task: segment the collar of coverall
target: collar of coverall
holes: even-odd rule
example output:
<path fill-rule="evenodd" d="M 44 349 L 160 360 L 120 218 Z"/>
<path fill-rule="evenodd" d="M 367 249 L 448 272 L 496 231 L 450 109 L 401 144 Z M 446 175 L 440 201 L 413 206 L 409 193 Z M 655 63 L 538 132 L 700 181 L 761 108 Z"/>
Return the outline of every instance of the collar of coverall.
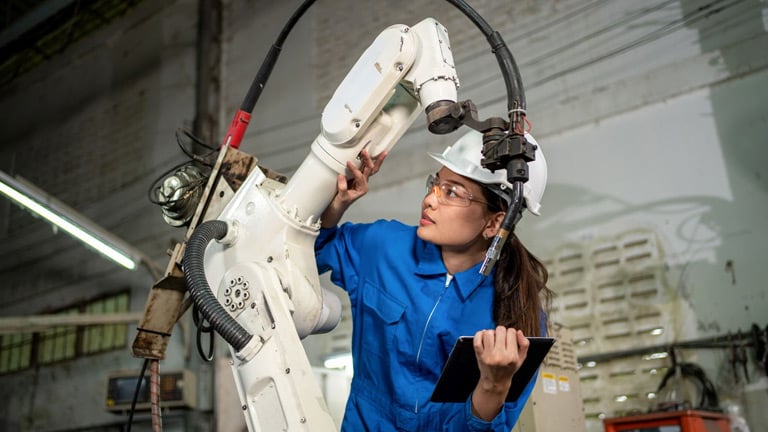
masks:
<path fill-rule="evenodd" d="M 426 276 L 444 275 L 448 273 L 442 261 L 439 247 L 432 243 L 418 239 L 422 246 L 418 246 L 420 252 L 417 257 L 417 265 L 415 275 L 428 277 Z M 473 292 L 482 284 L 487 277 L 493 277 L 493 274 L 488 276 L 484 276 L 480 273 L 481 261 L 471 268 L 453 275 L 456 284 L 463 301 L 470 297 Z"/>

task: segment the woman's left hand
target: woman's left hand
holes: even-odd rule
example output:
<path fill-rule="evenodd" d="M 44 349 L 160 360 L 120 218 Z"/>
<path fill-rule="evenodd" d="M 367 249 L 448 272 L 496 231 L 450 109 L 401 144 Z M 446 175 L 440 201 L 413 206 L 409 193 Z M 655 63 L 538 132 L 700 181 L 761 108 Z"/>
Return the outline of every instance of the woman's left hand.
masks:
<path fill-rule="evenodd" d="M 380 169 L 383 162 L 387 155 L 386 151 L 381 152 L 376 158 L 371 157 L 367 150 L 363 149 L 360 154 L 361 164 L 359 168 L 349 160 L 346 165 L 351 178 L 348 179 L 344 174 L 337 175 L 337 188 L 335 196 L 326 208 L 321 216 L 322 228 L 329 228 L 337 225 L 348 208 L 357 200 L 363 196 L 368 192 L 368 184 L 369 178 L 377 173 Z"/>
<path fill-rule="evenodd" d="M 500 411 L 510 387 L 513 375 L 521 366 L 526 357 L 530 343 L 521 330 L 499 326 L 494 330 L 486 330 L 478 331 L 475 335 L 473 343 L 480 373 L 480 378 L 473 395 L 473 408 L 476 415 L 487 420 L 492 419 Z"/>

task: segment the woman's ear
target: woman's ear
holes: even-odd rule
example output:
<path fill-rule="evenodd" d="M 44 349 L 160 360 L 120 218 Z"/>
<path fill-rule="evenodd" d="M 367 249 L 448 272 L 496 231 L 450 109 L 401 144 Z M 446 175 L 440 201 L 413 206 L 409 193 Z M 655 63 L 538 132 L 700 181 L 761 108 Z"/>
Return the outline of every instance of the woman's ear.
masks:
<path fill-rule="evenodd" d="M 483 232 L 484 238 L 492 238 L 496 236 L 500 228 L 504 218 L 505 214 L 504 212 L 495 212 L 489 219 Z"/>

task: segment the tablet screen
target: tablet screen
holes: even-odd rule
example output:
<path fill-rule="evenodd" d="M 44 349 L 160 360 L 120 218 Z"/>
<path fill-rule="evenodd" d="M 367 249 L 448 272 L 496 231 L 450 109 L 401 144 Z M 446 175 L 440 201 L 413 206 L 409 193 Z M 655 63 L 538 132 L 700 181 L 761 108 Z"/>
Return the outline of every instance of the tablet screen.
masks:
<path fill-rule="evenodd" d="M 443 369 L 430 399 L 434 402 L 465 402 L 470 394 L 475 388 L 480 376 L 474 349 L 472 336 L 463 336 L 458 338 Z M 526 358 L 518 371 L 513 375 L 512 382 L 506 401 L 512 402 L 518 399 L 520 395 L 537 371 L 539 366 L 555 342 L 555 338 L 545 337 L 528 337 L 530 344 Z"/>

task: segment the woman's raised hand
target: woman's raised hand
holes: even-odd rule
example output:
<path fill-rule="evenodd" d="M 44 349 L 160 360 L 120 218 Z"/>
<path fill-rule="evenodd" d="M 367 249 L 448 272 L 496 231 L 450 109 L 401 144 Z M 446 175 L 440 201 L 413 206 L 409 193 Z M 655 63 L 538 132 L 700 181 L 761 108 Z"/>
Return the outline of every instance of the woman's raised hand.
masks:
<path fill-rule="evenodd" d="M 360 168 L 350 161 L 346 162 L 347 169 L 352 177 L 348 179 L 344 174 L 339 174 L 337 178 L 337 189 L 336 194 L 331 202 L 321 217 L 322 225 L 326 229 L 337 225 L 344 213 L 352 203 L 366 194 L 369 190 L 368 183 L 369 178 L 377 173 L 387 155 L 386 151 L 380 153 L 375 159 L 371 157 L 367 150 L 363 149 L 360 154 L 362 161 Z"/>
<path fill-rule="evenodd" d="M 338 201 L 347 207 L 368 192 L 368 179 L 379 171 L 387 153 L 382 151 L 374 160 L 364 148 L 360 153 L 362 161 L 360 168 L 356 167 L 351 161 L 347 162 L 346 166 L 352 176 L 349 180 L 343 175 L 339 175 L 337 179 L 337 193 L 333 201 Z"/>

